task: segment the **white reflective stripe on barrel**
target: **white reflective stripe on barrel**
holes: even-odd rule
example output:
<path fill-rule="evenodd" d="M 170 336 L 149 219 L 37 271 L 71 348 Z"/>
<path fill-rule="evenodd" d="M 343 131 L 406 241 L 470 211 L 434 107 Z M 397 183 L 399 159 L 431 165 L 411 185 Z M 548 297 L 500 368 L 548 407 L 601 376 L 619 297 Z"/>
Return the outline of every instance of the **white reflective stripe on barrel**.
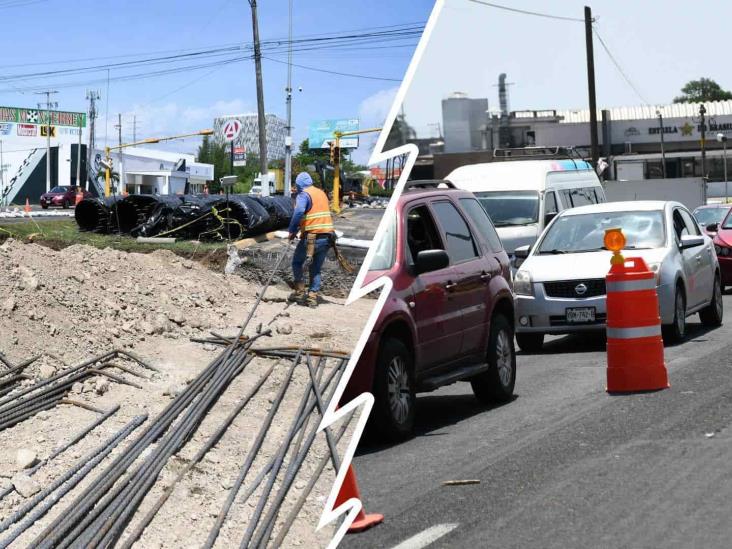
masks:
<path fill-rule="evenodd" d="M 621 292 L 654 289 L 656 288 L 656 284 L 655 277 L 644 279 L 640 279 L 628 281 L 606 281 L 606 292 Z"/>
<path fill-rule="evenodd" d="M 638 338 L 660 336 L 661 334 L 661 326 L 659 325 L 641 327 L 625 328 L 617 328 L 607 327 L 607 337 L 615 339 L 633 339 Z"/>

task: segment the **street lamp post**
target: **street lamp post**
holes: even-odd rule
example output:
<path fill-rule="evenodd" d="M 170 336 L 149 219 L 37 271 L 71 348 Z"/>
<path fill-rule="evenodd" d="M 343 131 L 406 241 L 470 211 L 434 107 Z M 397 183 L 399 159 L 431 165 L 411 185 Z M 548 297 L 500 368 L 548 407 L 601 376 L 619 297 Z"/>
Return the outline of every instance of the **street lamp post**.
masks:
<path fill-rule="evenodd" d="M 659 121 L 660 137 L 661 150 L 662 160 L 662 175 L 665 180 L 667 176 L 666 173 L 665 143 L 664 140 L 664 134 L 663 117 L 661 111 L 657 109 L 656 113 L 658 117 Z"/>
<path fill-rule="evenodd" d="M 718 133 L 716 137 L 718 141 L 723 144 L 723 153 L 724 171 L 725 193 L 725 203 L 727 203 L 729 199 L 728 181 L 727 162 L 727 147 L 726 145 L 727 141 L 727 137 L 722 133 Z"/>

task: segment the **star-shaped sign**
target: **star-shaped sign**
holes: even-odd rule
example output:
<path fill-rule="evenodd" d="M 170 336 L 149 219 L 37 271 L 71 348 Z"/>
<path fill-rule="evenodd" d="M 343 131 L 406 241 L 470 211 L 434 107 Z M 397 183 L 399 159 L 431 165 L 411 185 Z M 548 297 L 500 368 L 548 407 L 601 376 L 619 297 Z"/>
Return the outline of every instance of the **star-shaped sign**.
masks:
<path fill-rule="evenodd" d="M 683 136 L 689 136 L 691 135 L 693 130 L 693 126 L 687 121 L 684 125 L 680 127 L 681 132 Z"/>

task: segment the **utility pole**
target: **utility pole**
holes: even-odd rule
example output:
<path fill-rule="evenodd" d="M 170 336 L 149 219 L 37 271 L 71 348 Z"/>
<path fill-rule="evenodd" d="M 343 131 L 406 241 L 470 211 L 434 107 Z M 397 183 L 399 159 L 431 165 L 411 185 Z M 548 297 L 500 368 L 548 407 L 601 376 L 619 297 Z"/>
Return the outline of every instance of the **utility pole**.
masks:
<path fill-rule="evenodd" d="M 0 138 L 0 207 L 4 206 L 4 192 L 5 188 L 4 179 L 4 172 L 5 170 L 3 162 L 3 143 Z"/>
<path fill-rule="evenodd" d="M 593 167 L 596 167 L 599 157 L 596 104 L 595 81 L 594 60 L 592 26 L 593 22 L 591 8 L 585 5 L 584 9 L 586 48 L 588 85 L 590 120 L 591 158 Z"/>
<path fill-rule="evenodd" d="M 291 194 L 292 168 L 292 69 L 292 0 L 289 0 L 289 11 L 288 54 L 288 70 L 286 94 L 287 124 L 287 134 L 285 140 L 285 163 L 284 186 L 284 193 L 288 198 Z"/>
<path fill-rule="evenodd" d="M 118 113 L 118 123 L 115 127 L 118 131 L 118 144 L 119 148 L 118 159 L 119 164 L 118 171 L 118 182 L 119 192 L 124 192 L 125 188 L 123 176 L 122 145 L 122 124 L 121 113 Z"/>
<path fill-rule="evenodd" d="M 666 171 L 665 143 L 664 140 L 664 134 L 663 117 L 661 111 L 657 109 L 657 114 L 659 121 L 660 136 L 660 140 L 662 160 L 662 175 L 665 180 L 667 176 Z"/>
<path fill-rule="evenodd" d="M 96 106 L 96 102 L 100 97 L 99 92 L 88 90 L 85 98 L 90 102 L 88 115 L 89 119 L 89 130 L 87 148 L 87 171 L 93 166 L 92 162 L 95 148 L 95 121 L 97 117 Z M 86 190 L 89 191 L 89 178 L 87 173 L 86 182 Z M 96 185 L 96 174 L 94 174 L 94 180 Z"/>
<path fill-rule="evenodd" d="M 251 8 L 253 34 L 254 54 L 256 77 L 257 100 L 258 110 L 259 150 L 260 169 L 262 180 L 263 195 L 269 195 L 269 179 L 267 157 L 266 125 L 264 99 L 262 79 L 261 56 L 258 26 L 257 7 L 257 0 L 248 0 Z"/>
<path fill-rule="evenodd" d="M 37 94 L 46 96 L 45 108 L 47 141 L 46 162 L 46 192 L 49 192 L 51 188 L 51 155 L 50 151 L 51 123 L 51 108 L 57 108 L 58 103 L 52 103 L 50 100 L 51 95 L 59 93 L 53 89 L 41 92 L 34 92 Z M 44 103 L 39 103 L 37 108 L 41 109 Z"/>
<path fill-rule="evenodd" d="M 133 142 L 137 142 L 136 131 L 136 114 L 133 114 Z"/>
<path fill-rule="evenodd" d="M 79 120 L 79 136 L 77 154 L 76 184 L 79 188 L 81 185 L 81 159 L 82 137 L 82 118 L 80 115 Z"/>
<path fill-rule="evenodd" d="M 706 131 L 705 120 L 705 115 L 706 111 L 705 107 L 702 103 L 699 108 L 700 120 L 700 133 L 701 167 L 703 186 L 703 204 L 707 204 L 707 180 L 706 161 L 705 138 Z"/>

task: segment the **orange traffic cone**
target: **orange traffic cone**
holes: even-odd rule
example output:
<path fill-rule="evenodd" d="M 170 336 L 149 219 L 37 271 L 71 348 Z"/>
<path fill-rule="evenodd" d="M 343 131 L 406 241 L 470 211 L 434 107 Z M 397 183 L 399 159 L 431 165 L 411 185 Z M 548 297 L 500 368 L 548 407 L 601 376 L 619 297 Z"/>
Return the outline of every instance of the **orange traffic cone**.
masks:
<path fill-rule="evenodd" d="M 667 371 L 664 361 L 664 352 L 655 275 L 648 267 L 642 258 L 622 258 L 618 250 L 606 279 L 607 309 L 607 392 L 628 392 L 657 390 L 669 388 Z"/>
<path fill-rule="evenodd" d="M 338 495 L 336 499 L 335 506 L 337 507 L 346 501 L 352 498 L 356 498 L 362 501 L 360 495 L 354 471 L 351 464 L 349 467 Z M 361 532 L 381 523 L 384 519 L 384 516 L 380 514 L 365 514 L 362 504 L 362 507 L 353 523 L 348 527 L 348 533 L 354 533 Z"/>
<path fill-rule="evenodd" d="M 26 203 L 24 209 L 24 210 L 26 213 L 30 213 L 31 212 L 31 208 L 28 197 L 27 199 L 26 197 Z"/>

